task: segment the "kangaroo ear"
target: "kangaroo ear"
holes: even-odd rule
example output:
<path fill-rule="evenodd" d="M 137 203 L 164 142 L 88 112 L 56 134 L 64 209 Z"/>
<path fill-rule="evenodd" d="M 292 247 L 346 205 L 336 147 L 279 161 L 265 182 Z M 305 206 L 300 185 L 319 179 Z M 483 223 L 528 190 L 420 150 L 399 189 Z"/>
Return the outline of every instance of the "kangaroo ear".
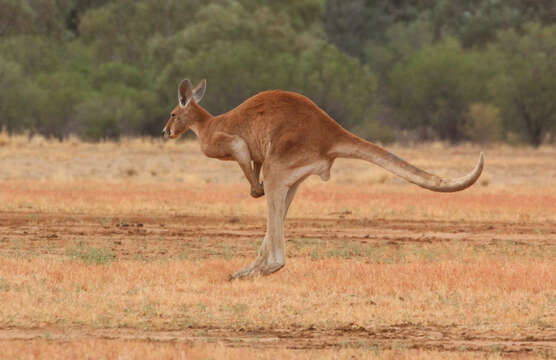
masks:
<path fill-rule="evenodd" d="M 193 96 L 193 93 L 192 88 L 193 88 L 192 84 L 189 79 L 184 79 L 181 83 L 178 90 L 178 98 L 180 106 L 180 107 L 185 108 L 188 104 Z"/>
<path fill-rule="evenodd" d="M 195 88 L 193 91 L 193 96 L 196 102 L 199 103 L 203 97 L 205 93 L 206 89 L 206 79 L 204 79 L 200 81 L 200 82 Z"/>

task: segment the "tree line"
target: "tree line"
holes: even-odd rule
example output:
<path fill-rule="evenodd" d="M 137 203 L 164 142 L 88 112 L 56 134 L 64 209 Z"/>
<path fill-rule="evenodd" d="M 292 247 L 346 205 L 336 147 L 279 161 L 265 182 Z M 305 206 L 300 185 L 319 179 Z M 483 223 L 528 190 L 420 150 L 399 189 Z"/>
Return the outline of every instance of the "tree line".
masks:
<path fill-rule="evenodd" d="M 177 85 L 185 76 L 196 82 L 202 78 L 208 78 L 208 92 L 202 104 L 213 114 L 224 113 L 259 91 L 277 88 L 299 92 L 309 97 L 345 127 L 369 139 L 387 142 L 403 138 L 487 142 L 496 141 L 527 142 L 537 147 L 556 133 L 556 3 L 552 0 L 425 0 L 416 2 L 407 0 L 168 0 L 0 0 L 0 127 L 12 132 L 27 131 L 60 138 L 73 134 L 92 140 L 138 135 L 158 135 L 176 101 Z"/>

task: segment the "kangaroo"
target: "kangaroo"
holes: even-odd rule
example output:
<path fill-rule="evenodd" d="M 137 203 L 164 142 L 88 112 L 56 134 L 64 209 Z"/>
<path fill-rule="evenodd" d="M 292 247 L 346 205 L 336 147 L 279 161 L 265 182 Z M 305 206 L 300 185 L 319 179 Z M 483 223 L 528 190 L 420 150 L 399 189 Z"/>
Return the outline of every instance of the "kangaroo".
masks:
<path fill-rule="evenodd" d="M 185 78 L 178 87 L 179 104 L 172 111 L 169 119 L 162 132 L 165 138 L 175 139 L 190 129 L 195 133 L 199 140 L 201 150 L 207 157 L 237 162 L 251 186 L 251 196 L 256 198 L 266 195 L 268 212 L 266 233 L 254 262 L 231 275 L 230 280 L 260 275 L 268 275 L 281 269 L 285 264 L 284 222 L 290 205 L 301 183 L 310 175 L 319 175 L 323 181 L 329 180 L 331 166 L 336 158 L 351 158 L 369 161 L 416 185 L 437 192 L 453 192 L 462 190 L 474 184 L 482 172 L 484 160 L 482 151 L 474 169 L 465 176 L 455 179 L 445 179 L 420 169 L 384 149 L 345 130 L 326 113 L 307 97 L 293 92 L 274 90 L 258 93 L 230 111 L 215 117 L 199 105 L 207 87 L 204 79 L 194 88 L 189 80 Z M 263 173 L 264 183 L 260 179 L 261 169 Z"/>

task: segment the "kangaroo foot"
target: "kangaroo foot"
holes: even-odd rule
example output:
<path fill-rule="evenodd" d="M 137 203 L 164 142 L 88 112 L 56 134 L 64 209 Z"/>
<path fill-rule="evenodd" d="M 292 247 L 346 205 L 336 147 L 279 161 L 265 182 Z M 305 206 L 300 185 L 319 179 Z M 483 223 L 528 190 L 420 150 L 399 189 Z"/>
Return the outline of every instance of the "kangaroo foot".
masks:
<path fill-rule="evenodd" d="M 274 263 L 268 263 L 256 260 L 256 261 L 244 268 L 229 276 L 229 280 L 242 279 L 259 276 L 264 276 L 269 275 L 281 269 L 285 264 L 276 262 Z"/>

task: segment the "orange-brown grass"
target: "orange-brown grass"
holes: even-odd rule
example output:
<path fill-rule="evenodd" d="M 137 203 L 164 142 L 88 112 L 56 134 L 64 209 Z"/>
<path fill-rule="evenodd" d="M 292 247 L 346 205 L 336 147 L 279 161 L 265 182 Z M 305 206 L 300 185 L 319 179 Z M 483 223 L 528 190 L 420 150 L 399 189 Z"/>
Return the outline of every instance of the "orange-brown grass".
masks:
<path fill-rule="evenodd" d="M 376 184 L 372 185 L 308 184 L 301 189 L 292 206 L 290 217 L 321 217 L 348 211 L 353 217 L 360 218 L 460 220 L 490 220 L 550 222 L 556 222 L 556 188 L 544 187 L 514 186 L 510 189 L 483 189 L 478 187 L 465 192 L 450 195 L 428 192 L 409 185 Z M 265 218 L 266 204 L 264 199 L 253 199 L 248 196 L 248 185 L 243 183 L 225 184 L 206 184 L 164 183 L 156 184 L 82 181 L 76 182 L 6 181 L 1 184 L 0 201 L 0 210 L 11 211 L 84 213 L 98 215 L 125 216 L 136 213 L 206 215 L 253 215 Z"/>
<path fill-rule="evenodd" d="M 556 242 L 556 148 L 548 147 L 537 149 L 496 146 L 486 150 L 485 172 L 476 186 L 457 194 L 435 194 L 400 181 L 369 163 L 339 160 L 327 185 L 312 177 L 301 189 L 292 206 L 287 229 L 288 265 L 274 276 L 230 283 L 226 276 L 251 260 L 264 233 L 265 199 L 250 199 L 248 186 L 237 164 L 204 159 L 195 142 L 164 142 L 146 139 L 125 139 L 120 142 L 84 143 L 74 138 L 61 142 L 35 137 L 0 135 L 0 334 L 2 353 L 15 358 L 34 358 L 57 353 L 59 358 L 75 358 L 77 354 L 90 353 L 92 357 L 142 358 L 147 352 L 154 358 L 342 358 L 498 358 L 500 352 L 552 356 L 556 345 Z M 480 148 L 468 145 L 452 147 L 437 143 L 408 148 L 399 146 L 389 147 L 396 153 L 419 166 L 444 176 L 459 176 L 471 169 Z M 236 338 L 242 334 L 259 348 L 272 343 L 273 350 L 254 349 Z M 21 341 L 27 332 L 38 331 L 43 340 Z M 132 221 L 121 219 L 140 219 L 142 228 L 118 227 Z M 171 332 L 179 341 L 170 343 L 160 332 Z M 126 342 L 122 330 L 134 333 Z M 227 346 L 239 344 L 248 348 L 232 349 Z M 306 349 L 291 353 L 286 347 Z"/>
<path fill-rule="evenodd" d="M 14 342 L 6 345 L 10 346 L 5 354 L 9 357 L 21 359 L 82 358 L 86 353 L 88 359 L 122 358 L 127 359 L 186 359 L 194 360 L 225 359 L 236 360 L 251 359 L 272 360 L 276 359 L 293 360 L 311 359 L 320 360 L 370 359 L 405 360 L 413 359 L 418 360 L 473 360 L 477 359 L 494 360 L 508 358 L 502 354 L 464 353 L 450 353 L 435 351 L 411 350 L 386 350 L 344 349 L 310 350 L 254 349 L 239 349 L 226 347 L 222 345 L 198 345 L 194 346 L 174 343 L 162 343 L 109 340 L 91 340 L 68 343 L 59 343 L 40 340 L 29 342 Z M 542 355 L 526 353 L 512 356 L 521 359 L 547 359 Z"/>
<path fill-rule="evenodd" d="M 118 142 L 85 143 L 73 138 L 61 142 L 40 137 L 10 136 L 0 131 L 0 180 L 2 184 L 0 194 L 0 209 L 7 210 L 31 209 L 36 210 L 113 214 L 142 211 L 157 212 L 178 212 L 193 214 L 263 215 L 265 211 L 265 199 L 250 199 L 248 185 L 236 163 L 213 160 L 203 157 L 196 141 L 168 142 L 151 139 L 124 139 Z M 292 209 L 291 216 L 322 216 L 330 213 L 350 211 L 357 217 L 406 218 L 458 220 L 483 219 L 517 221 L 556 221 L 556 148 L 548 146 L 537 149 L 523 147 L 517 148 L 500 145 L 484 149 L 468 145 L 449 147 L 441 143 L 430 143 L 411 147 L 389 146 L 391 150 L 418 166 L 444 176 L 461 176 L 472 168 L 480 150 L 485 150 L 486 160 L 484 173 L 475 186 L 463 192 L 454 194 L 441 194 L 425 191 L 395 177 L 378 167 L 363 161 L 340 159 L 333 165 L 331 182 L 325 185 L 316 177 L 312 177 L 303 185 Z"/>
<path fill-rule="evenodd" d="M 0 180 L 32 180 L 65 181 L 82 180 L 148 182 L 178 182 L 207 184 L 244 182 L 243 176 L 236 163 L 211 160 L 203 156 L 196 141 L 174 141 L 164 142 L 160 139 L 124 139 L 118 142 L 84 143 L 73 137 L 64 141 L 50 140 L 37 136 L 30 138 L 26 136 L 10 136 L 0 131 L 0 159 L 2 166 Z M 512 147 L 501 145 L 486 148 L 477 146 L 465 145 L 451 147 L 441 143 L 428 143 L 406 147 L 394 145 L 387 147 L 405 159 L 427 170 L 446 176 L 460 176 L 470 171 L 476 162 L 479 151 L 484 150 L 486 158 L 485 169 L 479 183 L 482 187 L 516 185 L 550 186 L 556 177 L 556 146 L 546 146 L 536 149 L 525 147 Z M 403 184 L 405 183 L 381 169 L 364 161 L 339 159 L 333 167 L 331 182 L 341 184 Z"/>
<path fill-rule="evenodd" d="M 442 261 L 431 263 L 368 264 L 363 261 L 347 261 L 334 258 L 313 261 L 306 258 L 294 258 L 283 271 L 272 277 L 240 282 L 227 282 L 227 275 L 243 263 L 238 260 L 221 260 L 150 262 L 117 261 L 109 265 L 91 265 L 76 261 L 59 261 L 36 257 L 22 259 L 2 259 L 0 266 L 3 304 L 0 310 L 0 327 L 82 326 L 91 328 L 116 327 L 154 329 L 179 329 L 185 327 L 231 327 L 248 329 L 337 328 L 355 324 L 367 328 L 391 324 L 410 323 L 465 327 L 483 326 L 507 336 L 517 332 L 524 333 L 556 322 L 556 263 L 517 260 Z"/>
<path fill-rule="evenodd" d="M 43 340 L 0 342 L 3 355 L 7 358 L 24 360 L 39 359 L 134 359 L 155 359 L 206 360 L 217 359 L 240 360 L 250 359 L 271 360 L 279 359 L 290 360 L 342 360 L 346 359 L 429 360 L 468 360 L 474 359 L 495 360 L 507 357 L 496 353 L 487 354 L 479 353 L 450 353 L 435 351 L 411 350 L 382 350 L 378 348 L 368 349 L 337 349 L 315 350 L 302 350 L 231 348 L 220 344 L 193 345 L 171 342 L 148 342 L 96 339 L 67 342 L 56 342 Z M 541 355 L 529 354 L 520 354 L 519 359 L 539 359 L 546 358 Z"/>

